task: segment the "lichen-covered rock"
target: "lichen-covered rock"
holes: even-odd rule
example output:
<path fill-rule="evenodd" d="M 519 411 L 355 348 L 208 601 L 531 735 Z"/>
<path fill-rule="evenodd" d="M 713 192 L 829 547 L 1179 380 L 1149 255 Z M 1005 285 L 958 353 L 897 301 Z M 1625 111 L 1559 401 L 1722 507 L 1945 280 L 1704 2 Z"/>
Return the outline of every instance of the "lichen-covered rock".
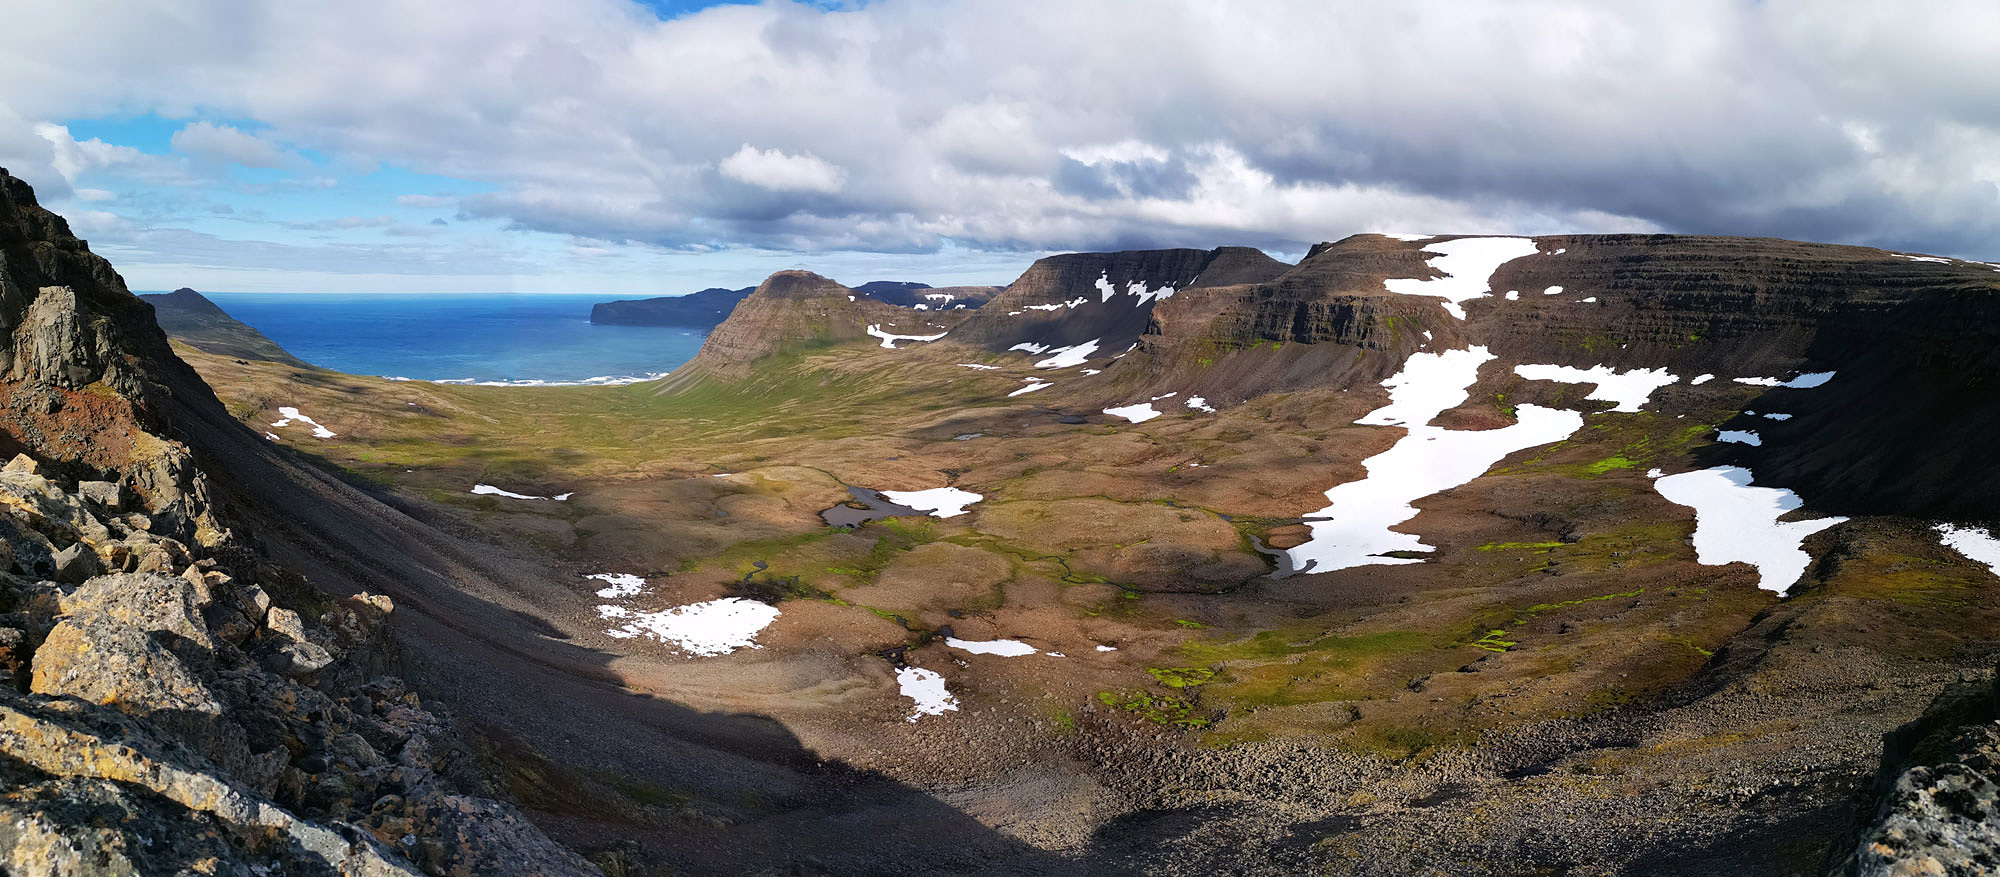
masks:
<path fill-rule="evenodd" d="M 1853 842 L 1837 846 L 1829 873 L 1846 877 L 1962 877 L 2000 873 L 2000 682 L 1991 677 L 1967 679 L 1939 696 L 1921 717 L 1886 736 L 1878 786 L 1879 802 Z"/>
<path fill-rule="evenodd" d="M 208 859 L 231 858 L 239 868 L 260 859 L 283 866 L 283 873 L 358 875 L 413 875 L 421 872 L 366 833 L 347 825 L 321 825 L 303 820 L 211 769 L 198 758 L 128 719 L 104 714 L 76 701 L 49 701 L 0 693 L 0 749 L 33 771 L 70 781 L 71 794 L 55 798 L 85 811 L 63 818 L 46 807 L 34 812 L 25 830 L 18 825 L 9 870 L 30 873 L 162 873 L 155 870 L 117 867 L 152 846 L 151 836 L 207 847 Z M 143 815 L 116 806 L 111 788 L 79 784 L 77 780 L 109 781 L 143 789 L 160 799 Z M 107 803 L 128 818 L 106 819 L 97 810 Z M 59 866 L 63 859 L 80 868 L 74 872 Z"/>
<path fill-rule="evenodd" d="M 104 572 L 104 566 L 96 552 L 82 542 L 77 542 L 53 555 L 54 573 L 56 580 L 65 584 L 81 584 L 85 581 Z"/>
<path fill-rule="evenodd" d="M 77 486 L 77 493 L 83 499 L 94 504 L 100 509 L 111 512 L 119 511 L 122 505 L 122 489 L 117 483 L 104 481 L 82 481 Z"/>

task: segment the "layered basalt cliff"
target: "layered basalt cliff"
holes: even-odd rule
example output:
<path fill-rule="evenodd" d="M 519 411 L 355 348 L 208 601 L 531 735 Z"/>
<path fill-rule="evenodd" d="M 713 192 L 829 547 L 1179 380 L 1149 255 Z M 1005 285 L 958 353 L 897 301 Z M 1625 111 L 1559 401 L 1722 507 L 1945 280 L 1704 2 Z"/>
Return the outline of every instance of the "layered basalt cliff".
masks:
<path fill-rule="evenodd" d="M 167 873 L 299 874 L 594 873 L 596 868 L 541 834 L 506 803 L 452 723 L 394 675 L 396 648 L 385 624 L 395 604 L 376 594 L 329 600 L 259 550 L 248 511 L 229 499 L 241 474 L 212 482 L 204 468 L 234 459 L 250 465 L 271 452 L 227 415 L 206 385 L 173 355 L 146 305 L 20 181 L 0 171 L 0 328 L 8 333 L 0 386 L 0 441 L 13 456 L 0 475 L 0 863 L 8 873 L 112 874 Z"/>

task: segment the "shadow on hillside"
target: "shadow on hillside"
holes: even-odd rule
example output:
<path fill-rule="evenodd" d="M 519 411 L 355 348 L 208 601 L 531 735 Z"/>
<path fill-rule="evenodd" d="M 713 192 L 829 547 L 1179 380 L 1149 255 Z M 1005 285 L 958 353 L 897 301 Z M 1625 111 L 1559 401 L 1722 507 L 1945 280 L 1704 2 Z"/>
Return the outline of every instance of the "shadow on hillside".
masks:
<path fill-rule="evenodd" d="M 557 588 L 549 570 L 513 551 L 454 535 L 404 513 L 363 489 L 256 436 L 217 409 L 195 406 L 175 426 L 208 455 L 202 466 L 268 558 L 307 577 L 317 589 L 332 595 L 386 594 L 397 602 L 393 617 L 410 680 L 426 697 L 443 701 L 471 727 L 488 729 L 488 744 L 508 770 L 511 790 L 553 836 L 586 851 L 620 848 L 641 862 L 692 874 L 761 872 L 818 874 L 973 873 L 1063 874 L 1079 872 L 1074 864 L 992 830 L 944 803 L 881 774 L 821 759 L 778 722 L 759 715 L 707 713 L 624 689 L 608 666 L 615 655 L 563 640 L 548 622 L 519 608 Z"/>

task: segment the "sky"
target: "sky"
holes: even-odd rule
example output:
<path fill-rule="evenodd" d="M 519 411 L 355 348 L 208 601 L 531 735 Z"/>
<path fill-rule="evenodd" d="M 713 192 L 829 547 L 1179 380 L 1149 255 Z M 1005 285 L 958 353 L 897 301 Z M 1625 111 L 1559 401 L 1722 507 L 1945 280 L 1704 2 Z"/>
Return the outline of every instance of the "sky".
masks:
<path fill-rule="evenodd" d="M 26 180 L 138 289 L 197 288 L 216 291 L 674 293 L 753 284 L 772 271 L 803 266 L 845 282 L 1005 283 L 1048 252 L 1250 244 L 1285 259 L 1352 233 L 1683 232 L 1788 237 L 1992 260 L 2000 257 L 2000 3 L 1830 0 L 1394 2 L 971 0 L 713 4 L 692 0 L 352 0 L 334 4 L 246 0 L 16 0 L 3 12 L 10 34 L 0 54 L 0 165 Z"/>

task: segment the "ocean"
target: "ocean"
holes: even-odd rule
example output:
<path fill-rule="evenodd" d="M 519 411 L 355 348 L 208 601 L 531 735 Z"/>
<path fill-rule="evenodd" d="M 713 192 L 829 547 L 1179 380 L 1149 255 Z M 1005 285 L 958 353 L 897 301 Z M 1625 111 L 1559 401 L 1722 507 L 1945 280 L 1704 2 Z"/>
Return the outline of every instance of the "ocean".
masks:
<path fill-rule="evenodd" d="M 346 373 L 436 381 L 535 384 L 620 383 L 660 376 L 691 360 L 705 339 L 704 331 L 671 327 L 595 325 L 588 322 L 593 296 L 513 294 L 432 294 L 204 293 L 219 306 L 307 362 Z"/>

